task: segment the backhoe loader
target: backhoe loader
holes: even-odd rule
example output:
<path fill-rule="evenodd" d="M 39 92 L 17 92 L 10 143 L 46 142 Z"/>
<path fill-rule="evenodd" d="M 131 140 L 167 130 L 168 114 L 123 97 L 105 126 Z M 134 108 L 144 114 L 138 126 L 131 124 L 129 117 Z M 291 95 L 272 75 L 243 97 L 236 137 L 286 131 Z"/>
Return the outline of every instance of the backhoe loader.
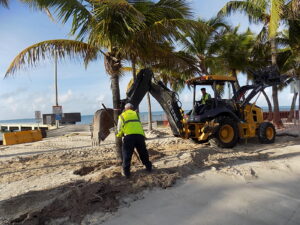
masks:
<path fill-rule="evenodd" d="M 191 139 L 198 143 L 203 143 L 208 142 L 212 145 L 225 148 L 231 148 L 235 146 L 239 139 L 245 139 L 257 137 L 260 142 L 266 144 L 275 142 L 276 132 L 273 124 L 263 120 L 263 110 L 254 103 L 249 102 L 257 96 L 267 87 L 279 84 L 286 81 L 288 77 L 279 73 L 276 67 L 268 67 L 257 71 L 253 72 L 254 80 L 252 85 L 245 85 L 236 90 L 236 78 L 227 76 L 217 75 L 207 75 L 194 78 L 186 81 L 187 85 L 193 88 L 193 107 L 188 115 L 185 114 L 177 93 L 171 90 L 162 83 L 154 78 L 153 72 L 149 69 L 144 69 L 140 71 L 135 82 L 132 83 L 127 92 L 127 98 L 121 101 L 123 106 L 129 102 L 137 108 L 148 91 L 157 100 L 165 112 L 174 136 L 186 139 Z M 197 86 L 210 86 L 214 92 L 212 98 L 202 105 L 200 101 L 196 101 Z M 219 92 L 220 88 L 226 84 L 230 85 L 233 91 L 233 97 L 229 99 L 222 99 Z"/>

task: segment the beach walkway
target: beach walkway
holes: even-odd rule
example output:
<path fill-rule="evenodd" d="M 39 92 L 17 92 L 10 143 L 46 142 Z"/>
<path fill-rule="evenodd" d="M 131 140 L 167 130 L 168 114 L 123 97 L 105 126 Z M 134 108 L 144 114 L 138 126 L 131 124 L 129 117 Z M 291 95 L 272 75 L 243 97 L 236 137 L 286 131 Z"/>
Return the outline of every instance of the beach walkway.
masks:
<path fill-rule="evenodd" d="M 106 225 L 130 225 L 134 224 L 143 225 L 158 225 L 160 224 L 169 225 L 252 225 L 256 224 L 263 225 L 300 225 L 300 197 L 299 164 L 300 156 L 289 158 L 288 166 L 286 160 L 281 160 L 269 162 L 250 162 L 241 166 L 237 161 L 234 169 L 236 174 L 229 174 L 213 170 L 190 176 L 175 187 L 167 190 L 157 190 L 146 194 L 144 199 L 131 203 L 130 207 L 120 209 L 116 216 L 104 223 Z M 251 170 L 252 176 L 237 178 L 245 170 Z"/>

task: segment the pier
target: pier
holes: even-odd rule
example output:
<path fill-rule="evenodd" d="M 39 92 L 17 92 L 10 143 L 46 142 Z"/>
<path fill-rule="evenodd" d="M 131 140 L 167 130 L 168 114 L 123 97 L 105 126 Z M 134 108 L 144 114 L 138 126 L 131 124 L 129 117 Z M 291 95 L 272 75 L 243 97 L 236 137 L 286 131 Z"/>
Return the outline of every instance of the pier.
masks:
<path fill-rule="evenodd" d="M 3 132 L 8 132 L 21 131 L 34 130 L 39 129 L 44 130 L 48 130 L 50 126 L 48 125 L 29 124 L 18 124 L 9 123 L 5 124 L 0 124 L 0 131 Z"/>

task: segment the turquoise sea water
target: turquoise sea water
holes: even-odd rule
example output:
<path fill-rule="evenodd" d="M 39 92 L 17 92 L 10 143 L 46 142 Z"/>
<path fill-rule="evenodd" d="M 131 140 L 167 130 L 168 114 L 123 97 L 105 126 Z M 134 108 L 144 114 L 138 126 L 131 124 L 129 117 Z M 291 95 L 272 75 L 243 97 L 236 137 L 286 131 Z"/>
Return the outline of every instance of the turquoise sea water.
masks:
<path fill-rule="evenodd" d="M 24 119 L 6 120 L 0 120 L 0 124 L 8 123 L 25 124 L 32 124 L 36 123 L 35 119 L 33 118 L 27 118 L 29 119 Z M 81 118 L 81 122 L 77 123 L 78 124 L 90 124 L 92 123 L 93 115 L 82 115 Z M 164 120 L 164 115 L 165 115 L 163 111 L 159 112 L 152 112 L 152 116 L 154 121 L 160 120 Z M 140 115 L 142 122 L 147 122 L 148 120 L 148 113 L 146 112 L 141 112 Z"/>
<path fill-rule="evenodd" d="M 0 120 L 0 124 L 7 123 L 25 124 L 28 123 L 37 123 L 34 121 L 36 120 L 32 118 L 30 119 L 25 119 L 7 120 Z M 166 117 L 164 112 L 162 111 L 158 111 L 156 112 L 152 112 L 152 115 L 153 121 L 161 121 L 166 120 Z M 81 120 L 82 121 L 76 124 L 90 124 L 92 123 L 93 115 L 82 115 Z M 146 112 L 142 112 L 141 111 L 140 116 L 142 122 L 147 122 L 148 120 L 148 113 Z M 290 107 L 291 106 L 282 106 L 281 108 L 280 106 L 280 111 L 289 111 Z M 262 107 L 264 111 L 268 111 L 268 108 L 266 107 Z M 0 140 L 2 140 L 2 135 L 0 130 Z M 297 108 L 298 110 L 298 107 Z"/>
<path fill-rule="evenodd" d="M 14 123 L 21 124 L 32 123 L 36 123 L 35 120 L 36 119 L 30 118 L 26 119 L 22 119 L 8 120 L 0 120 L 0 124 L 3 123 Z M 159 121 L 164 120 L 166 119 L 165 114 L 163 111 L 155 111 L 157 112 L 152 112 L 153 121 Z M 92 123 L 93 115 L 82 115 L 81 120 L 82 121 L 76 124 L 88 124 Z M 147 122 L 148 120 L 148 113 L 146 112 L 142 112 L 141 111 L 140 116 L 142 122 Z M 291 106 L 282 106 L 281 108 L 280 106 L 280 111 L 289 111 L 290 107 Z M 266 107 L 262 107 L 264 111 L 268 111 L 268 108 Z"/>

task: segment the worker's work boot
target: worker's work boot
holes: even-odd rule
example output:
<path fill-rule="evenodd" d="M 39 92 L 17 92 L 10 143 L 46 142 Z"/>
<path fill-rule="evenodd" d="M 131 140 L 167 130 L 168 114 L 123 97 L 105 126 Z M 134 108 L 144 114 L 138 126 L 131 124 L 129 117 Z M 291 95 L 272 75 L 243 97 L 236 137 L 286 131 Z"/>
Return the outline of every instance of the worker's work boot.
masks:
<path fill-rule="evenodd" d="M 129 179 L 131 175 L 130 172 L 126 172 L 122 169 L 121 173 L 122 175 L 123 176 L 127 179 Z"/>
<path fill-rule="evenodd" d="M 146 166 L 146 171 L 150 173 L 152 172 L 152 163 L 150 162 L 151 163 Z"/>

